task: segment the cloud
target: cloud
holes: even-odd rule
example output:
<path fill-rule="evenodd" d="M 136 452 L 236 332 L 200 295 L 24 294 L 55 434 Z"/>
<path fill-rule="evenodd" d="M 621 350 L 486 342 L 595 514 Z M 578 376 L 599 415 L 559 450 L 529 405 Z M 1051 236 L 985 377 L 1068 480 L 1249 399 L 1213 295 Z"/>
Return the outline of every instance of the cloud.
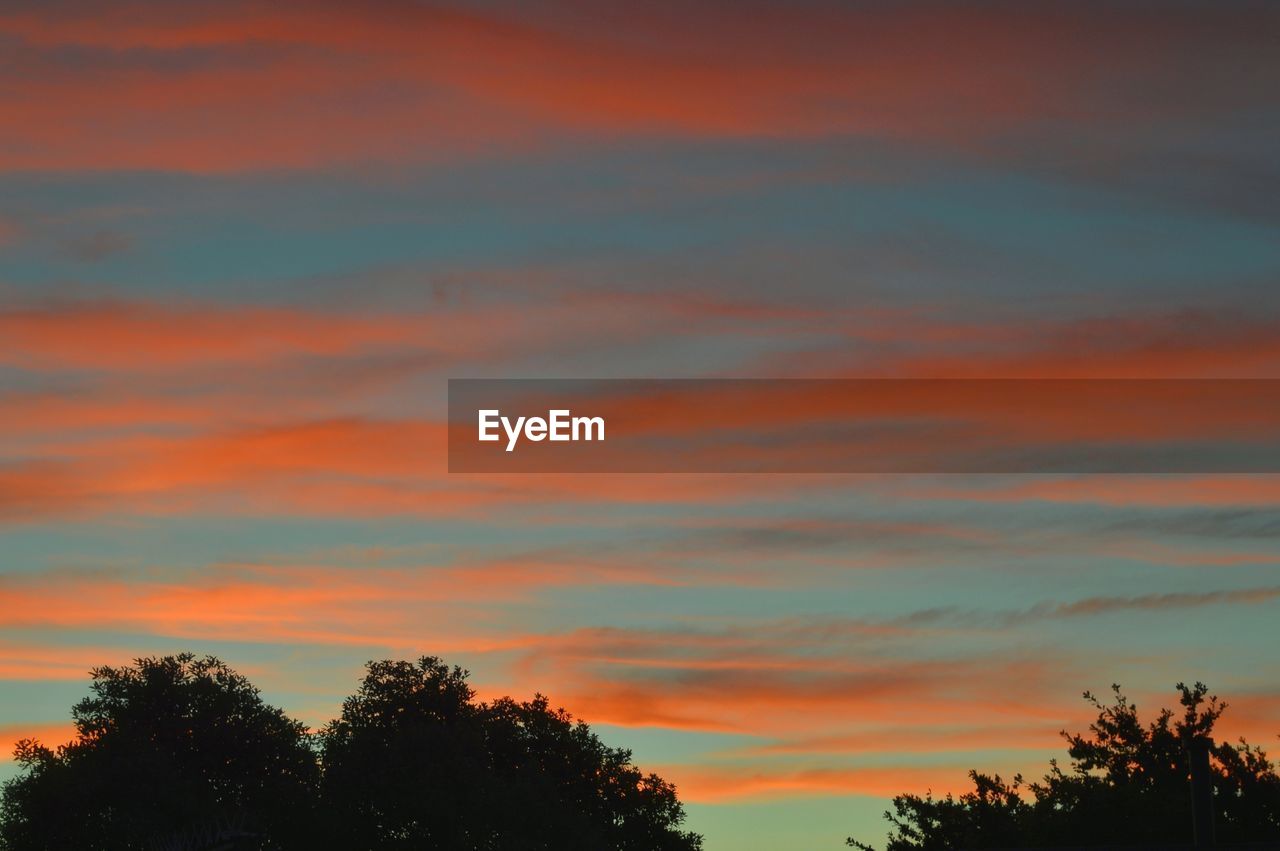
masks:
<path fill-rule="evenodd" d="M 917 754 L 1023 749 L 1040 751 L 1060 745 L 1062 723 L 1051 724 L 1041 723 L 1022 726 L 994 725 L 957 726 L 944 724 L 934 727 L 903 727 L 888 725 L 833 735 L 798 737 L 733 750 L 727 755 L 746 757 L 793 755 L 876 754 L 882 753 Z"/>
<path fill-rule="evenodd" d="M 94 495 L 86 490 L 83 483 L 63 465 L 52 462 L 35 461 L 0 465 L 0 523 L 74 514 L 93 508 Z"/>
<path fill-rule="evenodd" d="M 171 429 L 148 430 L 128 421 L 127 409 L 114 422 L 136 426 L 126 434 L 67 435 L 53 441 L 32 437 L 25 459 L 0 465 L 0 520 L 45 520 L 62 516 L 89 517 L 103 514 L 161 516 L 204 512 L 230 515 L 355 517 L 422 516 L 448 517 L 473 516 L 502 505 L 539 509 L 547 514 L 586 504 L 721 504 L 768 499 L 831 486 L 831 480 L 800 476 L 768 478 L 721 475 L 535 475 L 449 475 L 445 467 L 444 424 L 428 420 L 382 420 L 354 417 L 232 427 L 201 424 L 202 429 L 174 435 Z M 178 409 L 136 409 L 181 419 L 202 414 Z M 77 411 L 74 405 L 44 414 L 50 416 Z M 94 409 L 100 418 L 117 417 L 110 410 Z M 8 438 L 16 448 L 24 445 L 20 434 Z"/>
<path fill-rule="evenodd" d="M 918 656 L 919 642 L 929 643 L 929 629 L 870 620 L 816 618 L 742 621 L 730 626 L 654 629 L 585 628 L 553 636 L 529 636 L 511 671 L 517 684 L 555 683 L 555 700 L 590 720 L 625 726 L 653 726 L 711 732 L 782 736 L 852 724 L 897 722 L 915 724 L 979 722 L 983 719 L 1045 717 L 1045 704 L 1062 672 L 1055 660 L 984 655 Z"/>
<path fill-rule="evenodd" d="M 1232 309 L 1203 307 L 1168 310 L 1130 309 L 1065 318 L 1019 313 L 988 319 L 952 318 L 941 306 L 918 305 L 912 309 L 861 313 L 856 310 L 826 312 L 824 325 L 808 324 L 804 333 L 811 339 L 829 341 L 818 347 L 797 348 L 770 364 L 760 364 L 760 374 L 842 378 L 1113 379 L 1207 378 L 1272 378 L 1280 375 L 1280 322 L 1269 308 L 1261 307 L 1248 314 Z"/>
<path fill-rule="evenodd" d="M 919 495 L 947 499 L 1018 503 L 1033 501 L 1092 504 L 1120 507 L 1158 507 L 1219 506 L 1230 507 L 1269 506 L 1280 504 L 1280 475 L 1231 475 L 1167 476 L 1163 475 L 1121 476 L 1116 475 L 1037 479 L 1031 481 L 991 480 L 981 486 L 967 487 L 931 485 L 918 491 Z"/>
<path fill-rule="evenodd" d="M 47 746 L 53 747 L 72 740 L 75 735 L 75 728 L 69 723 L 54 724 L 48 723 L 39 724 L 16 724 L 0 726 L 0 759 L 10 758 L 19 740 L 34 739 Z"/>
<path fill-rule="evenodd" d="M 0 105 L 0 127 L 13 141 L 0 158 L 0 169 L 168 169 L 211 172 L 472 156 L 476 150 L 525 150 L 564 136 L 612 139 L 672 135 L 697 138 L 875 135 L 981 150 L 982 141 L 1068 122 L 1105 125 L 1118 120 L 1145 126 L 1231 117 L 1231 106 L 1266 91 L 1276 69 L 1253 7 L 1208 10 L 1186 5 L 1154 15 L 1138 2 L 1085 11 L 1065 4 L 1029 9 L 994 3 L 957 9 L 941 4 L 789 9 L 785 20 L 766 8 L 736 18 L 718 5 L 699 11 L 613 9 L 594 24 L 553 5 L 534 23 L 517 12 L 475 12 L 394 1 L 359 7 L 340 4 L 193 4 L 174 9 L 155 2 L 126 4 L 107 16 L 80 4 L 22 5 L 0 15 L 0 29 L 19 45 L 16 59 L 32 72 Z M 1248 56 L 1259 70 L 1244 79 L 1215 70 L 1223 58 Z M 1205 59 L 1203 73 L 1188 74 L 1179 60 L 1192 48 Z"/>
<path fill-rule="evenodd" d="M 1187 310 L 1163 313 L 1116 315 L 1057 322 L 1051 320 L 1019 324 L 1007 329 L 992 328 L 973 351 L 931 356 L 911 353 L 892 366 L 897 374 L 924 377 L 965 377 L 1040 378 L 1273 377 L 1280 374 L 1280 324 L 1269 315 L 1237 316 L 1205 310 Z"/>
<path fill-rule="evenodd" d="M 554 406 L 586 411 L 610 424 L 609 440 L 595 443 L 538 444 L 512 454 L 474 442 L 474 421 L 457 417 L 452 422 L 451 469 L 467 471 L 676 472 L 1027 472 L 1093 470 L 1106 472 L 1271 470 L 1275 465 L 1274 437 L 1280 417 L 1267 383 L 1200 381 L 1009 381 L 977 380 L 644 382 L 594 385 L 461 385 L 450 401 L 462 412 L 483 408 L 543 410 Z"/>
<path fill-rule="evenodd" d="M 1042 603 L 1021 612 L 1005 614 L 998 619 L 1008 624 L 1035 623 L 1047 618 L 1065 618 L 1088 617 L 1119 612 L 1158 612 L 1224 605 L 1261 605 L 1280 600 L 1280 586 L 1198 592 L 1174 592 L 1127 596 L 1097 596 L 1064 603 Z"/>
<path fill-rule="evenodd" d="M 354 650 L 359 656 L 410 656 L 424 652 L 482 662 L 481 695 L 541 693 L 591 723 L 750 737 L 696 765 L 676 766 L 668 775 L 689 792 L 688 799 L 708 802 L 783 795 L 890 794 L 963 780 L 963 767 L 943 755 L 925 765 L 904 755 L 1016 750 L 1037 751 L 1058 747 L 1056 729 L 1083 727 L 1089 713 L 1074 701 L 1088 660 L 1024 644 L 1019 652 L 982 640 L 981 635 L 1038 624 L 1047 618 L 1089 618 L 1121 611 L 1179 612 L 1201 606 L 1270 604 L 1280 597 L 1278 587 L 1043 602 L 1025 609 L 976 612 L 935 608 L 895 618 L 690 618 L 685 625 L 643 628 L 597 626 L 548 633 L 491 614 L 524 609 L 541 595 L 592 586 L 663 583 L 662 574 L 618 564 L 512 559 L 402 568 L 236 563 L 188 571 L 58 572 L 0 580 L 0 617 L 11 630 L 80 630 L 88 634 L 166 638 L 190 647 L 192 641 Z M 0 678 L 78 679 L 89 664 L 103 662 L 101 647 L 52 648 L 9 643 L 0 646 Z M 1275 699 L 1259 692 L 1249 700 L 1232 730 L 1265 731 Z M 879 754 L 873 765 L 849 767 L 846 757 Z M 280 676 L 270 665 L 262 676 Z"/>
<path fill-rule="evenodd" d="M 735 765 L 719 766 L 666 765 L 657 768 L 661 775 L 674 781 L 682 800 L 698 804 L 716 804 L 740 801 L 775 800 L 779 798 L 843 795 L 863 795 L 888 798 L 898 794 L 931 790 L 937 795 L 958 794 L 971 789 L 967 766 L 952 764 L 928 766 L 875 766 L 852 768 L 785 768 Z"/>
<path fill-rule="evenodd" d="M 282 308 L 191 306 L 109 302 L 5 309 L 0 315 L 0 362 L 35 369 L 175 369 L 209 363 L 243 362 L 297 355 L 326 355 L 403 342 L 426 329 L 392 317 L 343 317 Z"/>
<path fill-rule="evenodd" d="M 471 622 L 472 613 L 530 601 L 541 592 L 573 587 L 671 585 L 674 580 L 662 570 L 610 560 L 539 560 L 528 556 L 447 564 L 422 564 L 404 568 L 351 567 L 287 564 L 219 564 L 197 571 L 76 572 L 66 571 L 0 577 L 0 615 L 8 628 L 101 630 L 196 640 L 221 640 L 391 648 L 432 648 L 432 652 L 497 652 L 526 646 L 532 639 L 517 633 L 487 632 Z"/>
<path fill-rule="evenodd" d="M 598 291 L 563 292 L 553 298 L 515 297 L 500 301 L 477 301 L 408 312 L 333 309 L 210 302 L 177 302 L 154 300 L 75 301 L 0 306 L 0 364 L 42 371 L 74 370 L 149 373 L 232 366 L 298 368 L 302 359 L 313 358 L 316 371 L 333 370 L 345 358 L 347 369 L 363 366 L 393 371 L 414 367 L 443 374 L 462 365 L 477 371 L 496 365 L 508 366 L 526 357 L 546 357 L 558 351 L 573 353 L 668 338 L 672 333 L 720 336 L 736 333 L 759 333 L 776 314 L 773 305 L 708 298 L 666 298 L 664 294 L 629 297 Z"/>
<path fill-rule="evenodd" d="M 575 713 L 595 722 L 769 735 L 793 734 L 837 718 L 925 723 L 944 717 L 971 721 L 993 712 L 1000 717 L 1044 716 L 1043 692 L 1059 672 L 1045 660 L 974 658 L 927 661 L 901 656 L 899 643 L 915 636 L 919 629 L 900 624 L 850 620 L 788 620 L 743 623 L 732 627 L 642 630 L 599 626 L 552 634 L 499 625 L 473 614 L 521 605 L 560 588 L 661 585 L 670 580 L 661 571 L 609 562 L 535 561 L 525 558 L 453 565 L 406 568 L 228 565 L 174 574 L 57 572 L 31 576 L 6 576 L 0 584 L 0 616 L 10 629 L 72 629 L 122 635 L 142 634 L 183 640 L 308 645 L 486 656 L 510 669 L 500 678 L 508 690 L 545 690 Z M 16 672 L 66 677 L 64 659 L 47 655 L 8 657 Z"/>
<path fill-rule="evenodd" d="M 113 656 L 119 657 L 119 653 L 113 648 L 85 646 L 71 647 L 5 640 L 0 640 L 0 680 L 85 680 L 91 669 Z"/>

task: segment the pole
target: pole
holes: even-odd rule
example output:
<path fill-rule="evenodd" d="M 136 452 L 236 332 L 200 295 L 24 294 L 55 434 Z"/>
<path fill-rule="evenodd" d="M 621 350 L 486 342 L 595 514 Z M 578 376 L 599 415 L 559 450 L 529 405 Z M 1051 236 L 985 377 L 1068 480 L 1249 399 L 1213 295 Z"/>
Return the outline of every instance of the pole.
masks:
<path fill-rule="evenodd" d="M 1190 780 L 1192 800 L 1194 845 L 1198 849 L 1214 847 L 1214 816 L 1212 776 L 1209 759 L 1213 741 L 1210 737 L 1199 736 L 1188 741 L 1187 746 L 1190 768 Z"/>

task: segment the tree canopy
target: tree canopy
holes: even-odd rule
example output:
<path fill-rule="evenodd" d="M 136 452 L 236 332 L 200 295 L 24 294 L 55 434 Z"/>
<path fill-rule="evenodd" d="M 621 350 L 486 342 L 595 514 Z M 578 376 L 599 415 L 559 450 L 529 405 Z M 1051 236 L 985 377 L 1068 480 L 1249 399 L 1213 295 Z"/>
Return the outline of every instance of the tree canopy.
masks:
<path fill-rule="evenodd" d="M 900 794 L 884 817 L 892 824 L 885 851 L 931 851 L 1025 847 L 1158 844 L 1184 845 L 1190 842 L 1192 819 L 1187 743 L 1210 736 L 1227 706 L 1198 682 L 1193 687 L 1178 683 L 1180 710 L 1163 709 L 1145 725 L 1118 685 L 1107 703 L 1087 691 L 1084 696 L 1098 713 L 1085 734 L 1063 733 L 1071 766 L 1064 770 L 1055 759 L 1040 782 L 1026 783 L 1020 774 L 1008 783 L 999 776 L 970 771 L 974 789 L 959 796 Z M 1280 840 L 1280 776 L 1263 750 L 1242 740 L 1215 744 L 1211 751 L 1215 832 L 1219 843 Z M 850 837 L 848 845 L 868 851 L 873 847 Z"/>
<path fill-rule="evenodd" d="M 553 710 L 541 694 L 526 703 L 503 698 L 490 702 L 477 702 L 463 672 L 428 656 L 416 662 L 371 662 L 358 692 L 344 703 L 342 714 L 320 734 L 324 759 L 323 803 L 348 841 L 372 848 L 453 848 L 528 851 L 618 849 L 622 851 L 680 851 L 701 848 L 700 837 L 677 829 L 684 817 L 673 787 L 654 774 L 645 775 L 631 764 L 631 752 L 605 746 L 590 729 L 561 710 Z"/>
<path fill-rule="evenodd" d="M 217 659 L 184 655 L 137 659 L 132 666 L 92 670 L 91 696 L 74 706 L 75 740 L 53 749 L 27 738 L 15 750 L 22 772 L 4 785 L 0 803 L 0 850 L 75 849 L 90 851 L 273 851 L 277 849 L 430 849 L 444 851 L 697 851 L 701 837 L 679 829 L 685 817 L 672 785 L 633 766 L 630 751 L 605 746 L 587 725 L 550 706 L 548 699 L 478 701 L 464 671 L 428 656 L 416 661 L 371 661 L 357 692 L 345 701 L 340 716 L 313 737 L 302 724 L 263 702 L 256 688 Z"/>
<path fill-rule="evenodd" d="M 303 725 L 263 702 L 256 688 L 217 659 L 183 655 L 141 659 L 129 667 L 93 669 L 90 695 L 72 708 L 76 738 L 53 749 L 28 738 L 17 743 L 15 755 L 24 772 L 5 784 L 0 809 L 0 843 L 6 851 L 73 848 L 86 850 L 201 847 L 199 843 L 252 838 L 259 849 L 305 848 L 320 771 Z"/>

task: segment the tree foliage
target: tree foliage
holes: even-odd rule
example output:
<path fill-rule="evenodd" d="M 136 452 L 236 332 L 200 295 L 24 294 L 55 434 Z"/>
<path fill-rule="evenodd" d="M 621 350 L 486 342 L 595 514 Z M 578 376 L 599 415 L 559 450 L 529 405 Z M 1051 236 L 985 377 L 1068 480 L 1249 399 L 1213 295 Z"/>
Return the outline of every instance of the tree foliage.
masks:
<path fill-rule="evenodd" d="M 184 655 L 141 659 L 129 667 L 93 669 L 91 695 L 72 708 L 76 738 L 53 749 L 29 739 L 18 742 L 14 755 L 24 772 L 5 784 L 0 809 L 0 842 L 7 851 L 75 848 L 87 851 L 188 846 L 208 839 L 241 840 L 241 847 L 276 849 L 306 847 L 311 802 L 318 787 L 318 768 L 303 725 L 263 702 L 257 689 L 217 659 Z"/>
<path fill-rule="evenodd" d="M 76 739 L 53 749 L 28 738 L 16 746 L 22 773 L 5 784 L 0 802 L 0 850 L 82 849 L 86 851 L 273 851 L 277 849 L 428 849 L 444 851 L 697 851 L 701 838 L 679 829 L 685 815 L 671 784 L 632 765 L 630 751 L 605 746 L 585 724 L 550 706 L 547 699 L 478 701 L 465 672 L 429 657 L 413 662 L 371 662 L 357 693 L 344 702 L 341 716 L 312 738 L 302 724 L 265 703 L 247 680 L 216 659 L 185 655 L 138 659 L 133 666 L 94 669 L 90 696 L 73 708 Z"/>
<path fill-rule="evenodd" d="M 463 671 L 428 656 L 416 662 L 371 662 L 359 691 L 345 702 L 341 716 L 321 733 L 325 772 L 322 801 L 350 842 L 374 849 L 425 848 L 529 851 L 617 849 L 621 851 L 681 851 L 700 848 L 700 837 L 678 830 L 684 816 L 673 787 L 655 775 L 645 775 L 632 765 L 630 751 L 606 747 L 584 724 L 549 706 L 545 696 L 521 703 L 507 698 L 478 703 Z"/>
<path fill-rule="evenodd" d="M 1026 783 L 1020 775 L 1007 783 L 997 775 L 969 772 L 975 788 L 959 796 L 899 795 L 885 818 L 892 824 L 885 851 L 918 851 L 1113 844 L 1188 844 L 1192 821 L 1187 742 L 1210 735 L 1227 706 L 1198 682 L 1191 687 L 1178 683 L 1180 710 L 1164 709 L 1146 724 L 1117 685 L 1108 703 L 1087 692 L 1084 696 L 1098 713 L 1086 734 L 1063 733 L 1071 763 L 1066 771 L 1054 760 L 1040 782 Z M 1211 752 L 1216 834 L 1219 843 L 1280 840 L 1280 776 L 1264 751 L 1241 740 L 1237 743 L 1216 743 Z M 850 837 L 848 845 L 869 851 L 873 848 Z"/>

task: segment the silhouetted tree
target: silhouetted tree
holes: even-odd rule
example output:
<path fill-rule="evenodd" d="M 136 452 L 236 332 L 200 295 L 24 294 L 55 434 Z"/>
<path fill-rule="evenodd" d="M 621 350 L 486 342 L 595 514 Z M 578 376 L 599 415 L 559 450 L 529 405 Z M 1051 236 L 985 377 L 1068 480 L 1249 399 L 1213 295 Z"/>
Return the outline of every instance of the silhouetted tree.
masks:
<path fill-rule="evenodd" d="M 605 746 L 584 724 L 549 706 L 547 699 L 477 701 L 464 672 L 435 660 L 370 663 L 358 692 L 344 703 L 341 717 L 323 729 L 318 753 L 304 726 L 262 702 L 257 689 L 218 660 L 184 655 L 139 659 L 131 667 L 94 669 L 91 696 L 73 707 L 76 739 L 55 749 L 24 739 L 15 750 L 23 772 L 4 786 L 0 809 L 1 851 L 242 851 L 271 849 L 485 851 L 697 851 L 702 839 L 679 829 L 685 816 L 672 785 L 631 765 L 631 752 Z"/>
<path fill-rule="evenodd" d="M 321 733 L 324 773 L 322 800 L 340 847 L 371 849 L 440 849 L 444 851 L 683 851 L 701 848 L 701 838 L 678 829 L 685 816 L 672 786 L 655 775 L 645 775 L 631 764 L 629 751 L 607 747 L 585 726 L 561 710 L 552 710 L 543 696 L 524 703 L 505 698 L 488 703 L 476 701 L 465 671 L 426 656 L 417 662 L 371 662 L 358 692 L 344 703 L 342 715 Z"/>
<path fill-rule="evenodd" d="M 81 851 L 221 847 L 275 849 L 315 847 L 307 835 L 318 778 L 318 767 L 303 725 L 263 702 L 256 688 L 217 659 L 184 655 L 137 659 L 131 667 L 93 669 L 92 695 L 74 706 L 75 740 L 52 749 L 30 739 L 21 741 L 14 752 L 23 772 L 4 785 L 0 814 L 0 846 L 7 851 L 74 849 Z"/>
<path fill-rule="evenodd" d="M 1151 723 L 1142 724 L 1135 705 L 1114 685 L 1112 702 L 1105 704 L 1089 692 L 1084 695 L 1099 713 L 1086 734 L 1064 734 L 1072 767 L 1066 772 L 1054 761 L 1041 783 L 1024 784 L 1021 775 L 1008 784 L 999 777 L 970 772 L 975 789 L 958 797 L 904 794 L 893 799 L 893 811 L 884 813 L 892 825 L 886 851 L 932 851 L 1018 847 L 1148 843 L 1187 844 L 1190 839 L 1192 817 L 1186 744 L 1196 737 L 1209 737 L 1226 707 L 1199 682 L 1191 687 L 1179 683 L 1181 714 L 1164 708 Z M 1280 840 L 1280 776 L 1263 751 L 1241 740 L 1239 744 L 1219 743 L 1212 750 L 1216 835 L 1219 842 Z M 869 851 L 872 847 L 850 838 L 846 844 Z"/>

